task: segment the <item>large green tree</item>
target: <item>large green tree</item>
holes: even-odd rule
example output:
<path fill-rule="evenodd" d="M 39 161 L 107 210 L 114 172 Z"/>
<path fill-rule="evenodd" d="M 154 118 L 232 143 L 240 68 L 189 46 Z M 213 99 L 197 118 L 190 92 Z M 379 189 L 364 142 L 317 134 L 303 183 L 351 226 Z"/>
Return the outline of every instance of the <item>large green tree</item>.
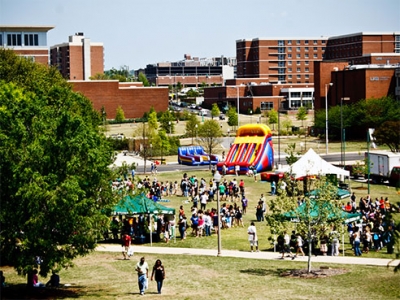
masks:
<path fill-rule="evenodd" d="M 0 50 L 0 199 L 1 203 L 0 218 L 1 227 L 0 246 L 2 263 L 13 265 L 20 274 L 25 274 L 40 264 L 40 274 L 44 276 L 51 270 L 70 266 L 74 257 L 87 254 L 96 247 L 96 243 L 109 224 L 109 218 L 104 214 L 116 202 L 108 182 L 114 177 L 109 167 L 113 160 L 113 153 L 104 135 L 100 132 L 101 116 L 94 110 L 90 101 L 80 94 L 75 93 L 55 68 L 49 68 L 17 56 L 12 51 Z"/>

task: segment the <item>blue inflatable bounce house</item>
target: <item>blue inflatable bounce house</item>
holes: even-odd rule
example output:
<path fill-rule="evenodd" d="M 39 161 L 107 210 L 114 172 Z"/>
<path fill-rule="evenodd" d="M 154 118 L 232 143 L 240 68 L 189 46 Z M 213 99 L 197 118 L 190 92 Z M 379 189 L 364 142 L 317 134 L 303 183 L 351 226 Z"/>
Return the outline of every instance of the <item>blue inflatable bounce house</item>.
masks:
<path fill-rule="evenodd" d="M 178 163 L 180 164 L 191 165 L 209 165 L 210 163 L 210 159 L 212 165 L 216 165 L 218 162 L 218 157 L 215 155 L 210 155 L 204 152 L 204 151 L 203 147 L 199 146 L 187 146 L 185 147 L 179 147 L 178 150 Z"/>

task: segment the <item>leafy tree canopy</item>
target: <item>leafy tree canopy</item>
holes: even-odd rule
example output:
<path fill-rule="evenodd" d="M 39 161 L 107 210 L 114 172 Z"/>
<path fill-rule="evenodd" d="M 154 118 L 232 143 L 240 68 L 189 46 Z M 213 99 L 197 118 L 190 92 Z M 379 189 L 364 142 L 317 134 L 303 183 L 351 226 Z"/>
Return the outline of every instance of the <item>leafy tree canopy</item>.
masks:
<path fill-rule="evenodd" d="M 219 108 L 217 104 L 215 102 L 212 106 L 211 113 L 212 120 L 214 117 L 218 117 L 220 114 L 221 113 Z"/>
<path fill-rule="evenodd" d="M 228 119 L 227 122 L 229 126 L 238 126 L 238 115 L 235 108 L 231 106 L 230 106 L 227 113 L 226 114 Z"/>
<path fill-rule="evenodd" d="M 96 242 L 108 226 L 109 220 L 105 213 L 116 201 L 109 185 L 113 175 L 109 167 L 113 160 L 113 152 L 99 128 L 101 117 L 93 108 L 91 102 L 80 94 L 75 93 L 55 68 L 49 68 L 16 56 L 12 51 L 0 50 L 0 158 L 0 197 L 1 201 L 0 220 L 1 225 L 0 244 L 2 263 L 13 265 L 20 274 L 25 274 L 39 265 L 35 257 L 41 257 L 40 274 L 45 276 L 53 269 L 57 270 L 71 265 L 76 256 L 87 254 L 96 247 Z"/>
<path fill-rule="evenodd" d="M 116 114 L 115 121 L 119 122 L 123 122 L 125 119 L 124 111 L 123 110 L 121 106 L 118 106 L 116 112 Z"/>
<path fill-rule="evenodd" d="M 198 136 L 198 141 L 200 145 L 204 147 L 209 155 L 213 154 L 214 150 L 221 142 L 222 131 L 218 122 L 214 120 L 207 120 L 199 127 Z M 211 164 L 210 167 L 211 169 Z"/>

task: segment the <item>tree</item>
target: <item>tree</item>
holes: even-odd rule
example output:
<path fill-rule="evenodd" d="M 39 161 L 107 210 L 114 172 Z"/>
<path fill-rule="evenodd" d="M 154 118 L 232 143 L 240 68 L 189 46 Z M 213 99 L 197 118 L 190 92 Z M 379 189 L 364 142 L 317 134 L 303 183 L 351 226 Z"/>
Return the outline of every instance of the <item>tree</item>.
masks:
<path fill-rule="evenodd" d="M 70 266 L 75 257 L 88 254 L 95 249 L 97 241 L 108 227 L 109 221 L 106 212 L 117 203 L 116 195 L 113 195 L 109 183 L 114 177 L 112 170 L 108 167 L 113 161 L 113 152 L 104 135 L 100 132 L 101 115 L 93 109 L 91 102 L 81 94 L 73 92 L 70 86 L 61 76 L 57 69 L 34 63 L 21 57 L 17 57 L 12 51 L 0 50 L 0 158 L 0 197 L 1 201 L 0 220 L 1 227 L 0 244 L 2 263 L 13 265 L 20 275 L 39 267 L 35 256 L 40 258 L 40 275 L 45 276 L 51 271 Z"/>
<path fill-rule="evenodd" d="M 213 120 L 207 120 L 199 127 L 198 140 L 200 145 L 204 147 L 209 155 L 212 155 L 215 148 L 215 147 L 221 143 L 221 141 L 220 137 L 222 136 L 222 132 L 220 127 L 217 121 Z M 211 169 L 211 159 L 210 162 L 209 169 Z"/>
<path fill-rule="evenodd" d="M 302 121 L 302 127 L 304 127 L 304 120 L 307 120 L 307 111 L 306 107 L 303 106 L 299 108 L 297 113 L 296 115 L 296 119 L 300 121 Z"/>
<path fill-rule="evenodd" d="M 150 111 L 147 117 L 148 121 L 149 128 L 149 132 L 153 133 L 153 132 L 157 130 L 159 126 L 157 116 L 157 114 L 153 107 L 151 107 Z"/>
<path fill-rule="evenodd" d="M 289 129 L 292 125 L 292 120 L 288 117 L 290 116 L 286 116 L 284 120 L 282 122 L 282 126 L 284 129 L 285 127 L 288 132 L 289 130 Z"/>
<path fill-rule="evenodd" d="M 228 112 L 226 114 L 228 119 L 227 122 L 229 126 L 238 126 L 238 115 L 235 108 L 233 107 L 229 107 Z"/>
<path fill-rule="evenodd" d="M 374 136 L 376 139 L 377 143 L 382 144 L 384 144 L 388 146 L 392 152 L 396 152 L 400 151 L 400 121 L 386 121 L 374 131 Z"/>
<path fill-rule="evenodd" d="M 268 118 L 268 123 L 273 125 L 273 131 L 274 129 L 274 124 L 277 124 L 278 122 L 278 112 L 276 110 L 272 109 L 270 111 L 266 113 L 266 114 Z"/>
<path fill-rule="evenodd" d="M 186 132 L 188 136 L 192 137 L 192 145 L 194 144 L 193 140 L 197 133 L 198 128 L 200 125 L 200 123 L 198 119 L 195 114 L 191 113 L 188 118 L 187 122 L 186 123 Z"/>
<path fill-rule="evenodd" d="M 211 113 L 212 120 L 214 117 L 218 117 L 220 114 L 221 113 L 219 108 L 218 107 L 218 106 L 215 102 L 212 106 Z"/>
<path fill-rule="evenodd" d="M 124 121 L 125 119 L 124 112 L 121 106 L 118 106 L 116 112 L 116 114 L 115 121 L 120 122 L 120 123 Z"/>
<path fill-rule="evenodd" d="M 150 84 L 145 74 L 141 72 L 140 72 L 138 76 L 138 81 L 143 83 L 143 86 L 148 87 L 146 86 L 150 86 Z"/>
<path fill-rule="evenodd" d="M 342 231 L 343 217 L 343 212 L 335 197 L 336 189 L 332 184 L 327 181 L 326 177 L 320 176 L 318 180 L 313 181 L 309 180 L 304 183 L 308 187 L 304 188 L 309 191 L 313 189 L 318 190 L 318 197 L 314 199 L 310 197 L 310 193 L 304 195 L 300 183 L 288 175 L 282 180 L 286 182 L 288 189 L 284 190 L 280 189 L 278 184 L 279 195 L 273 198 L 270 203 L 270 214 L 267 219 L 268 222 L 271 227 L 271 232 L 275 234 L 281 234 L 285 231 L 289 232 L 294 229 L 293 222 L 296 222 L 296 232 L 306 237 L 306 241 L 308 245 L 308 259 L 307 266 L 308 272 L 311 272 L 312 242 L 321 237 L 326 235 L 330 236 L 331 228 L 335 229 L 335 235 L 339 235 Z M 303 203 L 299 207 L 297 203 L 299 195 L 303 198 Z"/>
<path fill-rule="evenodd" d="M 161 114 L 161 116 L 159 120 L 160 122 L 160 128 L 161 128 L 166 132 L 170 133 L 170 134 L 174 132 L 175 128 L 175 116 L 168 110 Z"/>

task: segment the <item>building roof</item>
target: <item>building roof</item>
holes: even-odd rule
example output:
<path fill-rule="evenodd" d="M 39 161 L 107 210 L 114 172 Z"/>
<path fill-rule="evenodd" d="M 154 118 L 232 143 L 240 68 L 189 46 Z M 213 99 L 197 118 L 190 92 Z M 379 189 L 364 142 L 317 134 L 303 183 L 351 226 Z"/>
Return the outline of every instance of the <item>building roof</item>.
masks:
<path fill-rule="evenodd" d="M 55 26 L 42 26 L 24 25 L 0 25 L 0 31 L 10 32 L 13 31 L 20 31 L 39 32 L 46 32 L 55 28 Z"/>

